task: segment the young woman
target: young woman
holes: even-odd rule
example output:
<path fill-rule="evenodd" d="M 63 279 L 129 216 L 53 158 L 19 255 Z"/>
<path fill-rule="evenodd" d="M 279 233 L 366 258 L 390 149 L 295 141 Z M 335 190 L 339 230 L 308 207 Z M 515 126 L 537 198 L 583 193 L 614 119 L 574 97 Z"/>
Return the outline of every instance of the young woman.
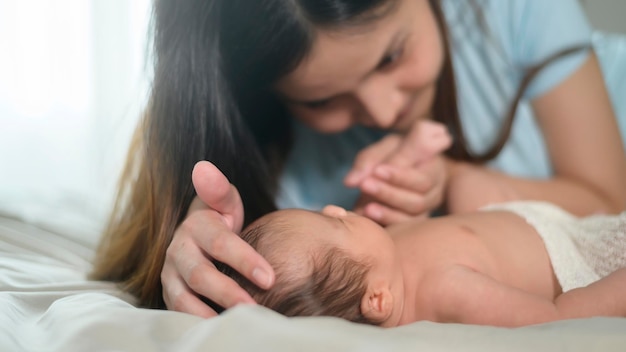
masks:
<path fill-rule="evenodd" d="M 175 309 L 207 317 L 217 314 L 204 299 L 226 308 L 253 300 L 241 287 L 215 269 L 213 261 L 223 262 L 265 289 L 274 282 L 274 271 L 264 259 L 236 235 L 243 225 L 278 207 L 320 208 L 329 203 L 351 208 L 385 226 L 443 209 L 453 213 L 469 211 L 491 202 L 532 199 L 552 202 L 576 215 L 620 212 L 626 205 L 626 160 L 616 122 L 596 58 L 590 47 L 590 30 L 577 1 L 423 0 L 155 0 L 155 74 L 150 104 L 130 155 L 117 206 L 99 252 L 93 278 L 120 282 L 143 306 Z M 455 141 L 446 154 L 418 164 L 412 149 L 416 139 L 410 132 L 414 121 L 432 119 L 446 124 Z"/>

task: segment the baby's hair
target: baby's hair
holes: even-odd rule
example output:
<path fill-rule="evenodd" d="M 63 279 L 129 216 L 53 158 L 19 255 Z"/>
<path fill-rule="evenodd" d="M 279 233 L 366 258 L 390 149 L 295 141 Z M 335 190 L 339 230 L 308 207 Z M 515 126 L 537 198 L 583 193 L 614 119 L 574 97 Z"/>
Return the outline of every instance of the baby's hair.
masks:
<path fill-rule="evenodd" d="M 342 249 L 321 244 L 313 249 L 305 242 L 296 242 L 295 246 L 302 245 L 294 251 L 286 252 L 271 244 L 289 240 L 289 231 L 303 231 L 294 228 L 286 222 L 278 219 L 258 224 L 253 224 L 242 232 L 241 237 L 270 262 L 276 274 L 276 281 L 272 289 L 266 290 L 260 288 L 228 266 L 217 262 L 218 269 L 231 278 L 249 293 L 256 302 L 286 316 L 334 316 L 358 323 L 378 325 L 382 322 L 366 318 L 361 311 L 361 299 L 366 294 L 367 284 L 366 278 L 370 267 L 365 260 L 361 261 L 353 259 Z M 301 258 L 288 258 L 292 256 L 301 254 Z M 297 270 L 298 266 L 306 268 L 302 275 L 303 270 Z"/>

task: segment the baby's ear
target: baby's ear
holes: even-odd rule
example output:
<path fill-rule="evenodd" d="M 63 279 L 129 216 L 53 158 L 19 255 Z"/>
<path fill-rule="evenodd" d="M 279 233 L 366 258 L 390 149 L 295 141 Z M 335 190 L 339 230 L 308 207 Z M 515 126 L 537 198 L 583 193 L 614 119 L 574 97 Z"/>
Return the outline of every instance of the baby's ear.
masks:
<path fill-rule="evenodd" d="M 366 293 L 362 298 L 361 305 L 361 313 L 367 318 L 374 321 L 382 323 L 383 322 L 390 318 L 393 308 L 393 296 L 388 288 L 378 288 L 374 289 L 368 289 Z"/>

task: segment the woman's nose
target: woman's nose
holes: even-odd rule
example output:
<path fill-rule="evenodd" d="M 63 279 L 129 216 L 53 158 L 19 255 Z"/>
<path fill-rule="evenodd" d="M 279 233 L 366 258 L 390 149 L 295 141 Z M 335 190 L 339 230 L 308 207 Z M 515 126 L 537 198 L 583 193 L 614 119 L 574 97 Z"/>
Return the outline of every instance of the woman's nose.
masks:
<path fill-rule="evenodd" d="M 379 128 L 384 129 L 392 127 L 397 119 L 403 106 L 405 98 L 403 92 L 396 87 L 393 80 L 389 77 L 370 77 L 357 90 L 356 95 L 362 109 L 357 118 L 362 124 Z"/>

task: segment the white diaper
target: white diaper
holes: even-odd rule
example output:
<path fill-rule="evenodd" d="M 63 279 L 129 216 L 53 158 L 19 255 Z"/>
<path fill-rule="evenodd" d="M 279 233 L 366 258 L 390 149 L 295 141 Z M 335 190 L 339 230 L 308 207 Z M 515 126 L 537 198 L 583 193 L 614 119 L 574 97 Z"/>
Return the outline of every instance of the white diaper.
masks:
<path fill-rule="evenodd" d="M 503 210 L 510 211 L 522 217 L 533 227 L 543 239 L 555 273 L 564 292 L 579 287 L 583 287 L 606 276 L 620 268 L 626 268 L 626 212 L 616 215 L 595 215 L 583 218 L 577 218 L 557 206 L 543 202 L 520 201 L 492 205 L 482 208 L 482 210 Z"/>

